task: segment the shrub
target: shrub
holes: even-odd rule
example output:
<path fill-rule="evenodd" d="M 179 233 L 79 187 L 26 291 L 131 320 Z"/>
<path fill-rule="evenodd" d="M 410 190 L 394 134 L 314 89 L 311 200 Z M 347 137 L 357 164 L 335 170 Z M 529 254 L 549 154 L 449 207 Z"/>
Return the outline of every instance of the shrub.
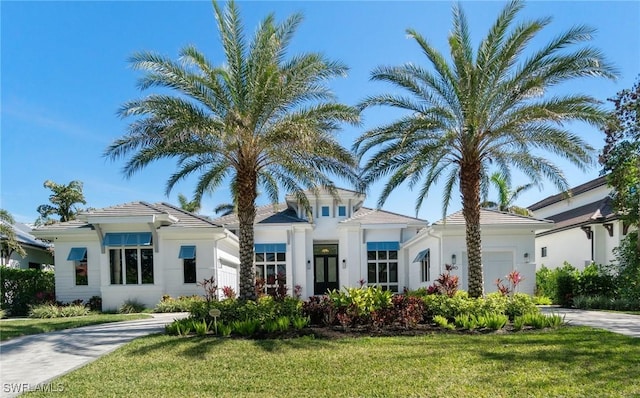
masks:
<path fill-rule="evenodd" d="M 155 306 L 153 311 L 157 313 L 185 312 L 191 311 L 192 306 L 197 302 L 204 302 L 203 297 L 197 295 L 189 296 L 181 296 L 177 298 L 177 299 L 167 295 L 164 295 L 159 303 Z"/>
<path fill-rule="evenodd" d="M 448 319 L 442 316 L 438 315 L 437 315 L 433 317 L 433 322 L 439 327 L 451 330 L 455 329 L 455 326 L 449 323 Z"/>
<path fill-rule="evenodd" d="M 547 316 L 541 313 L 528 313 L 521 316 L 515 318 L 514 323 L 514 330 L 520 330 L 524 326 L 530 326 L 536 329 L 541 329 L 549 327 L 557 327 L 564 323 L 564 319 L 556 314 Z"/>
<path fill-rule="evenodd" d="M 6 311 L 5 311 L 1 309 L 0 310 L 0 319 L 4 319 L 6 316 Z"/>
<path fill-rule="evenodd" d="M 536 273 L 536 287 L 535 296 L 546 296 L 550 298 L 554 303 L 558 303 L 557 296 L 557 285 L 555 272 L 548 268 L 543 265 Z"/>
<path fill-rule="evenodd" d="M 466 313 L 462 314 L 456 316 L 454 320 L 455 326 L 462 329 L 474 330 L 480 326 L 478 319 L 475 315 Z M 434 319 L 435 321 L 435 316 Z"/>
<path fill-rule="evenodd" d="M 135 299 L 127 299 L 119 308 L 117 313 L 124 314 L 139 313 L 144 311 L 146 307 L 142 303 Z"/>
<path fill-rule="evenodd" d="M 483 326 L 492 330 L 499 330 L 503 328 L 509 320 L 507 316 L 502 314 L 490 313 L 492 314 L 485 314 L 479 318 L 479 324 Z"/>
<path fill-rule="evenodd" d="M 616 296 L 617 288 L 614 276 L 610 274 L 605 267 L 593 263 L 585 267 L 585 268 L 578 276 L 578 283 L 576 295 L 593 296 L 599 296 L 612 297 Z"/>
<path fill-rule="evenodd" d="M 55 286 L 54 273 L 51 271 L 44 271 L 33 269 L 19 269 L 0 266 L 0 308 L 13 316 L 28 315 L 31 306 L 55 301 Z"/>
<path fill-rule="evenodd" d="M 102 309 L 102 299 L 100 296 L 94 295 L 96 296 L 93 296 L 88 300 L 87 305 L 91 311 L 101 311 Z"/>
<path fill-rule="evenodd" d="M 31 318 L 56 318 L 60 316 L 60 309 L 57 305 L 53 304 L 43 304 L 39 305 L 35 305 L 31 307 L 28 316 Z"/>
<path fill-rule="evenodd" d="M 437 316 L 442 316 L 450 320 L 454 320 L 456 316 L 463 314 L 472 313 L 476 312 L 477 306 L 477 301 L 468 297 L 468 293 L 463 291 L 459 291 L 452 297 L 438 294 L 425 296 L 423 300 L 425 304 L 425 316 L 427 319 Z"/>
<path fill-rule="evenodd" d="M 308 318 L 311 325 L 331 325 L 335 323 L 336 319 L 336 311 L 331 302 L 327 296 L 311 296 L 308 300 L 303 302 L 302 307 L 302 314 Z"/>
<path fill-rule="evenodd" d="M 222 289 L 223 298 L 228 299 L 234 300 L 237 296 L 235 291 L 232 287 L 228 286 L 224 286 Z"/>
<path fill-rule="evenodd" d="M 236 321 L 232 322 L 231 327 L 232 325 L 232 331 L 242 336 L 248 337 L 252 336 L 259 330 L 260 326 L 260 321 L 253 319 L 248 319 L 243 321 Z"/>
<path fill-rule="evenodd" d="M 640 255 L 636 248 L 639 231 L 630 231 L 627 235 L 621 242 L 619 247 L 614 249 L 614 254 L 618 263 L 612 266 L 612 271 L 618 275 L 616 279 L 620 297 L 626 299 L 636 301 L 640 301 Z"/>
<path fill-rule="evenodd" d="M 450 297 L 454 297 L 458 289 L 459 284 L 459 280 L 458 276 L 451 275 L 451 271 L 452 271 L 458 268 L 454 265 L 450 264 L 445 264 L 445 272 L 439 275 L 439 276 L 431 287 L 428 288 L 428 292 L 433 292 Z"/>
<path fill-rule="evenodd" d="M 291 323 L 293 327 L 295 330 L 299 330 L 303 329 L 308 326 L 310 322 L 310 317 L 296 316 L 291 319 Z"/>
<path fill-rule="evenodd" d="M 550 305 L 552 304 L 552 300 L 549 297 L 545 296 L 533 296 L 533 298 L 532 298 L 535 305 Z"/>
<path fill-rule="evenodd" d="M 218 334 L 224 337 L 227 337 L 231 335 L 232 331 L 232 327 L 230 324 L 222 323 L 222 322 L 217 324 L 217 330 Z"/>
<path fill-rule="evenodd" d="M 193 329 L 198 336 L 204 336 L 208 333 L 209 329 L 209 325 L 203 319 L 202 321 L 192 320 Z"/>
<path fill-rule="evenodd" d="M 526 294 L 518 293 L 509 298 L 505 311 L 505 315 L 506 315 L 512 320 L 519 316 L 530 313 L 538 313 L 539 310 L 534 303 L 532 297 Z"/>
<path fill-rule="evenodd" d="M 59 313 L 61 317 L 67 317 L 84 316 L 89 313 L 89 309 L 83 305 L 73 304 L 72 305 L 64 306 L 60 307 L 60 311 Z"/>
<path fill-rule="evenodd" d="M 556 295 L 558 304 L 565 307 L 570 307 L 574 296 L 576 294 L 578 285 L 578 276 L 579 274 L 577 270 L 569 264 L 565 262 L 562 268 L 555 269 L 557 289 Z"/>

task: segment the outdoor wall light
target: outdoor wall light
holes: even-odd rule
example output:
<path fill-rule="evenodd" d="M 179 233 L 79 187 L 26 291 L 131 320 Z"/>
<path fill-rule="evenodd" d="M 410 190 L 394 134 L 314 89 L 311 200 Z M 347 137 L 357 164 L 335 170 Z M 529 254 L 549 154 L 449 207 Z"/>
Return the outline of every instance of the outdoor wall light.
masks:
<path fill-rule="evenodd" d="M 311 268 L 311 260 L 307 260 L 307 269 L 310 270 Z"/>
<path fill-rule="evenodd" d="M 457 255 L 453 254 L 451 256 L 451 261 L 452 265 L 455 265 L 457 260 L 456 256 Z"/>
<path fill-rule="evenodd" d="M 343 259 L 342 262 L 343 268 L 346 268 L 346 259 Z"/>
<path fill-rule="evenodd" d="M 529 260 L 529 253 L 527 252 L 524 253 L 524 258 L 525 262 L 528 262 Z"/>

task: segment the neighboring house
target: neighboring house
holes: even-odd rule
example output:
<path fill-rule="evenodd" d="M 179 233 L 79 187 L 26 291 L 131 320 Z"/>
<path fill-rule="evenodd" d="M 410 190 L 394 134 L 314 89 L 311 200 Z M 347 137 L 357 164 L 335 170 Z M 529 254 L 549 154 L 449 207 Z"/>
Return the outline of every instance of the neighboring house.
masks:
<path fill-rule="evenodd" d="M 173 296 L 204 294 L 203 288 L 197 283 L 213 276 L 219 286 L 231 286 L 238 292 L 238 241 L 236 236 L 210 220 L 165 203 L 134 202 L 106 208 L 92 210 L 78 215 L 77 220 L 49 225 L 34 230 L 33 234 L 41 238 L 52 240 L 55 246 L 55 265 L 56 299 L 63 302 L 68 302 L 78 299 L 87 300 L 94 296 L 101 296 L 103 310 L 116 309 L 127 300 L 135 300 L 150 308 L 155 306 L 165 294 Z"/>
<path fill-rule="evenodd" d="M 555 224 L 552 229 L 536 234 L 536 251 L 540 258 L 539 263 L 549 268 L 555 268 L 562 265 L 565 261 L 579 269 L 593 262 L 600 264 L 610 264 L 614 262 L 613 249 L 619 245 L 621 240 L 628 232 L 628 226 L 623 223 L 613 209 L 611 196 L 612 188 L 607 185 L 606 176 L 602 176 L 571 189 L 572 196 L 568 197 L 563 193 L 551 196 L 528 207 L 536 217 L 552 220 Z"/>
<path fill-rule="evenodd" d="M 258 208 L 255 226 L 255 264 L 258 275 L 266 280 L 266 289 L 275 289 L 278 279 L 285 282 L 290 292 L 299 285 L 303 297 L 325 293 L 329 289 L 339 289 L 344 286 L 359 286 L 361 282 L 397 292 L 431 285 L 456 254 L 462 290 L 467 288 L 464 222 L 460 212 L 450 216 L 445 223 L 439 222 L 430 227 L 424 220 L 380 210 L 363 207 L 364 197 L 353 191 L 337 189 L 338 199 L 326 192 L 315 196 L 308 192 L 312 212 L 308 216 L 293 196 L 287 196 L 286 203 L 265 206 Z M 483 231 L 483 246 L 485 262 L 486 291 L 496 291 L 494 280 L 515 269 L 524 273 L 531 288 L 525 286 L 520 290 L 532 293 L 535 282 L 534 243 L 535 231 L 550 228 L 551 222 L 487 210 L 483 210 L 481 219 Z M 239 227 L 237 215 L 229 215 L 213 220 L 236 233 Z"/>
<path fill-rule="evenodd" d="M 26 256 L 22 257 L 13 251 L 7 264 L 2 264 L 9 267 L 25 269 L 46 269 L 51 268 L 54 263 L 53 254 L 53 246 L 49 243 L 43 241 L 35 237 L 32 233 L 32 228 L 25 224 L 20 223 L 16 223 L 12 225 L 15 234 L 16 240 L 26 252 Z M 1 240 L 7 239 L 0 235 Z M 7 261 L 3 257 L 2 261 Z"/>

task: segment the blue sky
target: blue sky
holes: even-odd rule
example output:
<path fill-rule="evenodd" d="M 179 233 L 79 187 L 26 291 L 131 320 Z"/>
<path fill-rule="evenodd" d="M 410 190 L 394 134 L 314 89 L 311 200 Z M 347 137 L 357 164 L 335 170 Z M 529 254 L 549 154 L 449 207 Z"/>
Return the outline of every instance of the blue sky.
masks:
<path fill-rule="evenodd" d="M 125 134 L 128 121 L 116 117 L 117 109 L 126 101 L 148 94 L 137 89 L 136 82 L 140 75 L 129 67 L 127 60 L 135 51 L 150 50 L 175 58 L 180 48 L 192 43 L 217 64 L 224 62 L 210 2 L 94 1 L 36 2 L 2 0 L 0 4 L 1 32 L 0 207 L 10 211 L 19 222 L 34 222 L 38 205 L 48 203 L 49 190 L 42 187 L 45 179 L 66 184 L 73 180 L 82 180 L 88 206 L 98 208 L 138 200 L 177 203 L 177 194 L 191 195 L 194 182 L 189 180 L 177 186 L 168 198 L 164 193 L 166 180 L 175 169 L 175 162 L 169 161 L 155 164 L 126 180 L 121 172 L 123 161 L 112 162 L 102 156 L 110 142 Z M 391 91 L 391 86 L 369 82 L 370 70 L 379 65 L 396 65 L 408 62 L 426 64 L 415 43 L 406 37 L 405 28 L 414 28 L 445 53 L 446 39 L 451 26 L 451 1 L 388 2 L 384 1 L 337 1 L 257 2 L 241 1 L 239 5 L 247 32 L 252 33 L 257 23 L 271 11 L 280 20 L 294 12 L 301 12 L 306 16 L 292 44 L 292 52 L 319 51 L 350 66 L 349 76 L 330 83 L 341 102 L 355 104 L 367 95 Z M 535 48 L 573 25 L 585 24 L 598 29 L 592 44 L 601 49 L 620 72 L 619 80 L 586 79 L 559 87 L 559 92 L 584 92 L 604 101 L 622 89 L 631 87 L 640 71 L 640 2 L 590 1 L 531 1 L 520 15 L 521 20 L 551 16 L 553 21 L 530 47 Z M 472 37 L 479 42 L 505 3 L 472 1 L 461 2 L 470 22 Z M 392 120 L 397 114 L 388 109 L 376 108 L 363 112 L 363 126 L 346 128 L 338 135 L 343 145 L 350 147 L 354 139 L 367 128 Z M 403 187 L 389 197 L 384 209 L 413 216 L 416 194 Z M 433 222 L 441 217 L 441 192 L 437 187 L 429 195 L 418 216 Z M 572 187 L 598 176 L 597 165 L 585 173 L 558 159 Z M 519 204 L 525 206 L 558 192 L 548 180 L 540 191 L 535 188 L 520 197 Z M 596 148 L 603 147 L 603 134 L 589 126 L 571 125 L 572 129 Z M 228 190 L 222 189 L 204 199 L 202 213 L 211 216 L 216 205 L 230 200 Z M 381 184 L 372 185 L 365 205 L 375 207 Z M 449 213 L 460 209 L 460 200 L 456 191 Z M 526 183 L 525 179 L 515 179 L 514 185 Z"/>

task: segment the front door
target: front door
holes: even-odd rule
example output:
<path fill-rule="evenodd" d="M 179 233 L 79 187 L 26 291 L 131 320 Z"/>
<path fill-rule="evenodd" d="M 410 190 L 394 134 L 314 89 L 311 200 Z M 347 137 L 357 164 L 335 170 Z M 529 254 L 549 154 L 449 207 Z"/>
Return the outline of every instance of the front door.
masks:
<path fill-rule="evenodd" d="M 338 245 L 314 245 L 314 295 L 324 295 L 328 290 L 339 289 L 338 268 Z"/>

